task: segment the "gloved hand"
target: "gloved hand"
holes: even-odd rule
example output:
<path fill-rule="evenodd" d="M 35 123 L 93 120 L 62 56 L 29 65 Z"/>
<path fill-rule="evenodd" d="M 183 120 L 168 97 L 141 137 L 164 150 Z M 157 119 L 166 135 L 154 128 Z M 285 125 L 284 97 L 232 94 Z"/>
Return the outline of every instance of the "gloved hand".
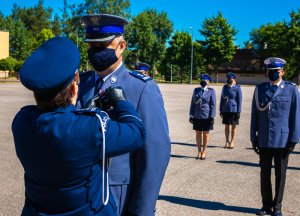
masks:
<path fill-rule="evenodd" d="M 288 142 L 287 146 L 283 149 L 283 156 L 286 157 L 292 152 L 293 152 L 293 151 L 295 147 L 296 143 L 292 142 Z"/>
<path fill-rule="evenodd" d="M 192 125 L 193 123 L 193 117 L 189 117 L 189 121 Z"/>
<path fill-rule="evenodd" d="M 212 126 L 214 123 L 214 118 L 210 118 L 210 122 Z"/>
<path fill-rule="evenodd" d="M 252 141 L 252 145 L 253 149 L 255 152 L 256 153 L 259 155 L 260 153 L 258 145 L 258 141 L 256 140 L 257 141 Z"/>
<path fill-rule="evenodd" d="M 220 112 L 220 116 L 223 120 L 223 114 L 224 113 Z"/>
<path fill-rule="evenodd" d="M 97 94 L 87 102 L 84 108 L 90 108 L 101 107 L 100 102 L 100 96 L 101 95 Z"/>
<path fill-rule="evenodd" d="M 235 114 L 235 119 L 238 120 L 240 119 L 240 113 L 239 112 Z"/>
<path fill-rule="evenodd" d="M 126 101 L 126 97 L 124 92 L 123 91 L 121 87 L 111 87 L 111 86 L 105 90 L 105 95 L 109 103 L 110 104 L 114 106 L 114 105 L 120 101 Z"/>

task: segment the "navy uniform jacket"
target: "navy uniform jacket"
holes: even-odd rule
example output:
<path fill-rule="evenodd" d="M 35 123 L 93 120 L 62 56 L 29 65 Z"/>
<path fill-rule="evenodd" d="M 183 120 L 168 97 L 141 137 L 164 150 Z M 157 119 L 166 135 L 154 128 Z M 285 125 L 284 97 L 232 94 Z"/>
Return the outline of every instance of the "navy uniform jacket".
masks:
<path fill-rule="evenodd" d="M 298 143 L 300 136 L 300 98 L 297 86 L 293 83 L 282 80 L 276 92 L 273 95 L 270 82 L 266 82 L 256 86 L 252 102 L 251 125 L 250 140 L 254 141 L 258 138 L 259 147 L 272 148 L 285 148 L 287 143 L 290 142 Z M 258 104 L 256 102 L 256 90 L 257 94 Z"/>
<path fill-rule="evenodd" d="M 102 154 L 102 132 L 99 119 L 96 114 L 102 117 L 106 138 L 106 147 L 105 154 L 109 157 L 126 153 L 142 147 L 143 141 L 145 135 L 143 126 L 134 109 L 127 101 L 117 102 L 116 109 L 119 122 L 115 122 L 110 119 L 106 113 L 101 111 L 97 108 L 92 110 L 76 110 L 75 106 L 71 105 L 64 108 L 59 108 L 49 112 L 42 112 L 35 106 L 27 106 L 21 109 L 15 117 L 12 124 L 12 128 L 17 156 L 20 160 L 23 166 L 25 173 L 25 191 L 26 199 L 22 214 L 24 216 L 46 215 L 57 216 L 78 216 L 95 215 L 100 216 L 117 215 L 116 205 L 112 195 L 111 195 L 108 203 L 105 207 L 102 203 L 102 170 L 101 166 Z"/>
<path fill-rule="evenodd" d="M 191 100 L 190 111 L 189 115 L 194 118 L 199 119 L 205 119 L 214 118 L 216 114 L 216 97 L 215 90 L 209 87 L 204 90 L 200 87 L 194 89 L 193 95 Z"/>
<path fill-rule="evenodd" d="M 241 112 L 242 102 L 242 94 L 241 87 L 237 85 L 230 87 L 228 85 L 224 85 L 222 91 L 220 103 L 220 112 L 224 112 L 239 113 Z"/>
<path fill-rule="evenodd" d="M 148 77 L 137 72 L 131 72 L 122 64 L 101 86 L 102 91 L 110 86 L 121 86 L 125 93 L 127 100 L 135 107 L 143 122 L 146 132 L 145 146 L 134 154 L 130 156 L 127 154 L 113 158 L 109 169 L 110 179 L 110 184 L 113 186 L 112 191 L 116 200 L 120 200 L 118 205 L 121 212 L 124 204 L 125 206 L 123 212 L 127 210 L 136 215 L 146 216 L 153 215 L 160 188 L 170 157 L 170 141 L 168 127 L 167 118 L 161 93 L 156 83 Z M 78 104 L 82 106 L 98 91 L 96 87 L 101 80 L 95 72 L 89 72 L 81 74 L 80 81 L 80 87 Z"/>

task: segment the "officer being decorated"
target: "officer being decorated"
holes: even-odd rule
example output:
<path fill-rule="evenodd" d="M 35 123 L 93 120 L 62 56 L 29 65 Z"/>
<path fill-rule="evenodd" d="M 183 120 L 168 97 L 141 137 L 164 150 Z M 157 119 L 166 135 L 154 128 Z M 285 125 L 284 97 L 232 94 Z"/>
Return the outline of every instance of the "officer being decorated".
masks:
<path fill-rule="evenodd" d="M 108 185 L 107 164 L 107 158 L 136 150 L 142 147 L 145 135 L 144 127 L 133 106 L 127 102 L 122 89 L 109 88 L 105 93 L 108 101 L 114 108 L 116 121 L 112 121 L 109 116 L 98 108 L 79 110 L 75 108 L 77 98 L 79 79 L 78 69 L 80 65 L 80 53 L 76 45 L 68 39 L 62 37 L 58 37 L 48 40 L 43 44 L 26 59 L 20 71 L 20 79 L 23 85 L 33 91 L 37 105 L 24 106 L 13 119 L 12 128 L 16 152 L 25 172 L 25 204 L 21 216 L 53 215 L 58 216 L 83 216 L 87 215 L 104 216 L 117 215 L 116 205 Z"/>
<path fill-rule="evenodd" d="M 144 124 L 147 134 L 144 147 L 132 154 L 126 154 L 112 158 L 109 170 L 110 183 L 115 200 L 117 200 L 118 214 L 123 215 L 151 216 L 155 214 L 155 207 L 159 192 L 170 157 L 170 142 L 168 124 L 162 96 L 156 83 L 149 77 L 135 71 L 129 71 L 125 66 L 123 62 L 123 54 L 126 48 L 126 42 L 124 38 L 124 26 L 129 22 L 122 17 L 106 14 L 93 14 L 83 16 L 81 20 L 86 27 L 86 35 L 85 40 L 88 44 L 88 58 L 95 70 L 80 75 L 81 80 L 79 92 L 78 107 L 85 107 L 90 99 L 94 96 L 102 92 L 110 86 L 117 86 L 123 89 L 129 102 L 131 102 L 139 114 Z"/>
<path fill-rule="evenodd" d="M 226 140 L 224 148 L 227 148 L 232 149 L 234 146 L 234 142 L 236 131 L 236 125 L 238 125 L 241 111 L 242 103 L 242 93 L 241 88 L 240 86 L 236 84 L 236 75 L 233 73 L 229 72 L 227 75 L 227 84 L 224 85 L 222 89 L 220 104 L 220 115 L 222 119 L 222 123 L 225 124 L 225 136 Z M 229 141 L 230 127 L 231 125 L 231 138 Z"/>
<path fill-rule="evenodd" d="M 141 62 L 137 62 L 134 64 L 135 68 L 134 67 L 135 71 L 136 71 L 143 74 L 144 75 L 148 76 L 149 78 L 149 73 L 148 73 L 150 66 L 149 64 Z"/>
<path fill-rule="evenodd" d="M 195 88 L 192 96 L 189 115 L 189 120 L 192 125 L 193 123 L 193 129 L 196 133 L 196 142 L 198 149 L 198 153 L 196 159 L 206 160 L 206 155 L 207 147 L 209 140 L 209 131 L 213 129 L 214 120 L 216 112 L 216 97 L 215 90 L 207 86 L 211 80 L 210 76 L 203 73 L 200 77 L 201 81 L 200 82 L 201 87 Z"/>
<path fill-rule="evenodd" d="M 259 156 L 259 162 L 261 169 L 260 179 L 261 183 L 262 208 L 256 214 L 261 215 L 271 214 L 275 216 L 282 216 L 281 210 L 284 190 L 286 177 L 286 170 L 288 165 L 289 155 L 293 150 L 295 146 L 299 141 L 300 135 L 300 97 L 298 89 L 294 83 L 282 80 L 285 72 L 283 68 L 286 61 L 280 58 L 270 57 L 263 62 L 266 64 L 269 81 L 256 86 L 252 102 L 251 123 L 251 130 L 250 137 L 254 150 Z M 271 174 L 272 163 L 273 159 L 275 166 L 275 196 L 272 195 Z"/>

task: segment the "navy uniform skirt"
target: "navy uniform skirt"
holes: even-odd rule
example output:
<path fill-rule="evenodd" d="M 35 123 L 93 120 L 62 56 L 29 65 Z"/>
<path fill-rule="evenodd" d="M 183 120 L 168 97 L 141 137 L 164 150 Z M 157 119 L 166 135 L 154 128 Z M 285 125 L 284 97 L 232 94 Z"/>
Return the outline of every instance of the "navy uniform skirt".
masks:
<path fill-rule="evenodd" d="M 213 130 L 213 124 L 211 124 L 211 120 L 209 119 L 198 119 L 194 118 L 193 121 L 193 130 L 202 131 L 206 131 Z"/>
<path fill-rule="evenodd" d="M 223 112 L 222 124 L 233 125 L 239 125 L 239 119 L 236 118 L 236 113 L 228 112 Z"/>

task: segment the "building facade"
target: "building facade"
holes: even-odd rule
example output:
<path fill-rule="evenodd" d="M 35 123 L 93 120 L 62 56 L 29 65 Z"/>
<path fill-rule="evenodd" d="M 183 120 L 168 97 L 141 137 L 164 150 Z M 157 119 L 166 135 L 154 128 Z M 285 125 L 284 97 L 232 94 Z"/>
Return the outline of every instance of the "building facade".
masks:
<path fill-rule="evenodd" d="M 0 31 L 0 60 L 9 57 L 9 32 Z M 8 77 L 8 71 L 0 71 L 0 78 L 3 77 L 1 78 L 5 77 Z"/>

